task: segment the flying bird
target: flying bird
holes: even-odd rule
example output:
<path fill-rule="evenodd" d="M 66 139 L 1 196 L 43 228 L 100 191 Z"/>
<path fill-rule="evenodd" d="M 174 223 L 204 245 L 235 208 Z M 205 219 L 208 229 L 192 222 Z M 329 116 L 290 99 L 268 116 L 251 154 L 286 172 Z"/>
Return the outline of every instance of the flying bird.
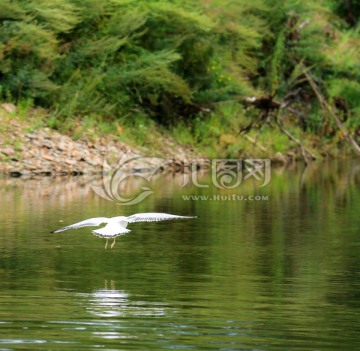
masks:
<path fill-rule="evenodd" d="M 114 238 L 111 248 L 113 248 L 115 244 L 115 240 L 117 236 L 125 234 L 130 232 L 130 230 L 126 228 L 129 223 L 142 222 L 149 222 L 170 220 L 179 219 L 196 218 L 196 216 L 182 216 L 163 213 L 139 213 L 127 217 L 123 216 L 111 217 L 112 218 L 103 217 L 87 219 L 83 221 L 52 231 L 52 233 L 57 233 L 65 231 L 70 229 L 74 229 L 91 226 L 99 226 L 102 224 L 106 223 L 106 226 L 102 228 L 96 230 L 92 230 L 92 233 L 95 235 L 106 239 L 105 250 L 107 247 L 109 238 Z"/>

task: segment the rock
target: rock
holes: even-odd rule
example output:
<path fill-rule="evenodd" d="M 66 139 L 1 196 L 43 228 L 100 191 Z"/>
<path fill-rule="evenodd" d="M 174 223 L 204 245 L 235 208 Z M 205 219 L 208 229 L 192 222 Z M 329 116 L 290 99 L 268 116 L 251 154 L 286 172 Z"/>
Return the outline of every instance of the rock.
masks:
<path fill-rule="evenodd" d="M 66 164 L 71 165 L 76 165 L 77 163 L 75 160 L 67 159 L 65 161 Z"/>
<path fill-rule="evenodd" d="M 72 150 L 71 155 L 72 157 L 76 158 L 79 154 L 78 150 L 74 150 L 76 149 Z"/>
<path fill-rule="evenodd" d="M 52 175 L 52 171 L 48 169 L 38 169 L 40 170 L 36 170 L 34 173 L 34 174 L 42 176 L 50 176 Z"/>
<path fill-rule="evenodd" d="M 57 144 L 57 149 L 60 151 L 64 151 L 66 148 L 65 143 L 63 142 L 59 142 L 61 143 Z"/>
<path fill-rule="evenodd" d="M 7 147 L 7 148 L 0 149 L 0 152 L 8 156 L 10 156 L 14 154 L 15 152 L 16 151 L 12 148 L 11 147 Z"/>
<path fill-rule="evenodd" d="M 6 112 L 11 113 L 15 113 L 16 111 L 17 110 L 15 105 L 11 103 L 5 103 L 1 104 L 1 106 Z"/>
<path fill-rule="evenodd" d="M 42 156 L 45 160 L 51 161 L 55 161 L 56 160 L 55 157 L 54 157 L 50 155 L 46 155 L 46 154 Z"/>
<path fill-rule="evenodd" d="M 0 156 L 3 160 L 0 164 L 0 173 L 23 177 L 57 175 L 102 174 L 107 171 L 111 172 L 118 167 L 118 163 L 124 154 L 133 155 L 140 155 L 138 151 L 123 142 L 118 141 L 111 136 L 104 138 L 97 137 L 91 141 L 83 140 L 72 140 L 69 136 L 60 134 L 48 128 L 37 130 L 32 129 L 26 122 L 12 118 L 0 120 L 2 131 L 6 133 L 5 141 L 5 145 L 0 144 Z M 136 162 L 124 165 L 121 170 L 125 172 L 152 172 L 156 170 L 168 172 L 182 172 L 187 168 L 191 158 L 188 152 L 171 139 L 166 139 L 161 152 L 173 160 L 169 164 L 163 163 L 167 159 L 144 157 Z M 14 111 L 15 106 L 11 104 L 2 104 L 0 107 L 7 111 Z M 106 160 L 111 163 L 112 167 L 106 165 Z"/>
<path fill-rule="evenodd" d="M 29 158 L 31 154 L 30 153 L 30 152 L 24 150 L 24 151 L 21 152 L 21 157 L 24 159 L 28 158 L 28 156 Z"/>
<path fill-rule="evenodd" d="M 280 152 L 276 152 L 274 156 L 272 161 L 275 162 L 284 164 L 286 163 L 286 159 L 284 155 Z"/>
<path fill-rule="evenodd" d="M 54 143 L 50 140 L 43 140 L 42 142 L 42 146 L 46 148 L 50 149 L 54 148 Z"/>
<path fill-rule="evenodd" d="M 29 133 L 25 134 L 25 137 L 29 139 L 36 139 L 37 137 L 37 135 L 32 133 Z"/>

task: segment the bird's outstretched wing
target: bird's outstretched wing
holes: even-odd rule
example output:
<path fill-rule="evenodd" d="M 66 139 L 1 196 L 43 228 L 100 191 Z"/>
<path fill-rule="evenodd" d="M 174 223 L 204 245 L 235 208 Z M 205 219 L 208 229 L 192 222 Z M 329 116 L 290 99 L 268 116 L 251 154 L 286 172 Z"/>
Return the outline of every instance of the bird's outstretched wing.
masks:
<path fill-rule="evenodd" d="M 127 223 L 144 222 L 163 221 L 168 220 L 181 219 L 192 218 L 196 218 L 196 216 L 182 216 L 163 213 L 138 213 L 140 214 L 135 214 L 130 216 L 126 218 Z"/>
<path fill-rule="evenodd" d="M 67 226 L 56 230 L 54 231 L 52 231 L 52 233 L 56 233 L 64 231 L 71 229 L 75 229 L 83 227 L 94 226 L 98 226 L 102 224 L 103 223 L 107 223 L 109 220 L 109 218 L 104 217 L 101 217 L 97 218 L 93 218 L 89 219 L 73 224 Z"/>

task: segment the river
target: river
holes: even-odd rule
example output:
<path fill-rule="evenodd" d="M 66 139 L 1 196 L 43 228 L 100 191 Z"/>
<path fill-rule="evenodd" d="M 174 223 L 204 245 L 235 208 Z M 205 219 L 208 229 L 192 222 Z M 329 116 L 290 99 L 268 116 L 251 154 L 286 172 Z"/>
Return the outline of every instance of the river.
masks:
<path fill-rule="evenodd" d="M 122 205 L 98 196 L 91 187 L 97 180 L 85 178 L 0 179 L 0 350 L 240 350 L 263 351 L 319 351 L 360 350 L 360 165 L 355 162 L 313 164 L 308 169 L 298 164 L 291 169 L 272 168 L 268 184 L 261 187 L 263 180 L 248 179 L 236 187 L 215 181 L 212 174 L 196 174 L 190 179 L 169 174 L 153 177 L 148 196 L 133 205 Z M 105 240 L 91 234 L 91 227 L 51 234 L 51 230 L 92 217 L 127 215 L 140 212 L 165 212 L 174 214 L 199 216 L 195 219 L 156 223 L 136 223 L 129 225 L 131 233 L 118 237 L 114 249 L 104 248 Z M 125 188 L 127 197 L 138 195 L 139 183 L 130 179 Z"/>

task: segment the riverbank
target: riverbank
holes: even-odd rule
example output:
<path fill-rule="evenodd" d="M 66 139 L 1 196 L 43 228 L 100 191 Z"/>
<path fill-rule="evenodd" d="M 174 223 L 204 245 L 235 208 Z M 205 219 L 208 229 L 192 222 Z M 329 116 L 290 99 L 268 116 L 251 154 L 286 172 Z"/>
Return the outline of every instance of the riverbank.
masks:
<path fill-rule="evenodd" d="M 103 168 L 110 163 L 117 162 L 125 155 L 144 156 L 136 164 L 137 169 L 150 168 L 146 157 L 154 156 L 167 158 L 166 170 L 179 171 L 189 166 L 193 158 L 201 158 L 202 155 L 187 147 L 179 144 L 170 137 L 163 136 L 157 144 L 162 146 L 157 150 L 156 155 L 150 153 L 149 148 L 140 145 L 136 147 L 119 140 L 119 135 L 115 133 L 107 133 L 99 132 L 99 136 L 89 136 L 85 130 L 82 136 L 75 140 L 70 136 L 45 126 L 42 119 L 47 118 L 45 111 L 36 110 L 24 118 L 20 118 L 16 107 L 11 104 L 2 104 L 0 108 L 0 174 L 16 177 L 68 175 L 99 174 L 107 170 Z M 122 170 L 133 171 L 132 166 L 122 167 Z"/>
<path fill-rule="evenodd" d="M 300 2 L 286 1 L 273 7 L 268 0 L 252 2 L 240 1 L 224 4 L 220 2 L 104 1 L 100 7 L 97 0 L 78 1 L 62 0 L 56 6 L 56 17 L 51 2 L 7 0 L 0 33 L 0 120 L 0 173 L 18 176 L 96 173 L 103 171 L 104 160 L 119 159 L 126 153 L 170 159 L 171 169 L 180 170 L 193 159 L 238 159 L 261 158 L 284 164 L 300 160 L 307 164 L 328 157 L 339 158 L 353 154 L 360 155 L 360 86 L 359 82 L 360 38 L 357 27 L 355 7 L 335 1 L 315 5 L 310 1 Z"/>
<path fill-rule="evenodd" d="M 47 126 L 47 122 L 50 117 L 47 111 L 40 109 L 28 109 L 22 112 L 16 105 L 3 103 L 0 107 L 0 174 L 18 177 L 98 174 L 107 170 L 103 167 L 109 164 L 115 164 L 125 155 L 140 155 L 142 159 L 123 167 L 122 170 L 133 171 L 145 170 L 151 168 L 160 168 L 164 171 L 183 171 L 189 167 L 194 159 L 221 158 L 268 158 L 277 163 L 288 164 L 298 160 L 302 160 L 302 151 L 296 143 L 275 131 L 270 137 L 265 131 L 262 135 L 247 135 L 238 137 L 234 134 L 224 133 L 217 138 L 212 139 L 213 145 L 205 148 L 190 142 L 184 142 L 181 129 L 166 132 L 155 126 L 146 127 L 141 139 L 135 140 L 128 137 L 137 133 L 136 127 L 124 133 L 125 126 L 117 125 L 112 125 L 113 130 L 103 131 L 95 124 L 88 126 L 85 121 L 79 120 L 73 122 L 78 128 L 74 131 L 55 130 Z M 320 142 L 310 138 L 306 140 L 302 137 L 302 142 L 307 148 L 307 153 L 315 159 L 336 156 L 336 148 L 320 144 Z M 155 164 L 147 157 L 158 157 L 166 160 L 165 164 Z M 179 140 L 175 139 L 174 135 L 179 135 Z"/>

